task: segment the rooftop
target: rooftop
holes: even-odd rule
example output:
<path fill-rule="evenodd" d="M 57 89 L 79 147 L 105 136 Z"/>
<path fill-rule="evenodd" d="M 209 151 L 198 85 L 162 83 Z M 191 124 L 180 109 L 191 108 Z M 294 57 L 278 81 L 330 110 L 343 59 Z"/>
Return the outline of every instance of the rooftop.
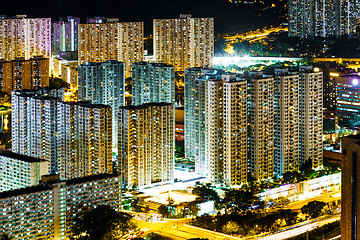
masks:
<path fill-rule="evenodd" d="M 36 162 L 40 162 L 47 161 L 39 158 L 38 158 L 27 156 L 12 152 L 13 151 L 1 150 L 0 151 L 0 156 L 8 157 L 11 158 L 27 162 L 31 163 Z"/>

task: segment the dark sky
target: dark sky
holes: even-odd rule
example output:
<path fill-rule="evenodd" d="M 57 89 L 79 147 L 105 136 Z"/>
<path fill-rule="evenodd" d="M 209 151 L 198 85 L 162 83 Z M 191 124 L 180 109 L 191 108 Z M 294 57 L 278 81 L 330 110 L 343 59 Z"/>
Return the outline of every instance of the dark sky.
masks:
<path fill-rule="evenodd" d="M 25 1 L 7 0 L 8 5 L 3 5 L 0 10 L 0 14 L 11 16 L 18 14 L 26 14 L 30 17 L 51 17 L 56 21 L 58 17 L 69 15 L 82 17 L 82 21 L 87 17 L 95 16 L 114 17 L 118 17 L 122 21 L 145 21 L 145 31 L 148 32 L 152 30 L 152 18 L 177 18 L 180 13 L 190 13 L 194 17 L 215 17 L 215 31 L 221 33 L 236 28 L 243 28 L 270 24 L 268 20 L 256 16 L 257 6 L 237 6 L 228 2 L 228 0 L 130 0 L 126 1 L 122 0 L 90 0 L 86 1 L 82 0 L 29 0 Z M 276 17 L 272 16 L 271 21 L 276 22 Z"/>

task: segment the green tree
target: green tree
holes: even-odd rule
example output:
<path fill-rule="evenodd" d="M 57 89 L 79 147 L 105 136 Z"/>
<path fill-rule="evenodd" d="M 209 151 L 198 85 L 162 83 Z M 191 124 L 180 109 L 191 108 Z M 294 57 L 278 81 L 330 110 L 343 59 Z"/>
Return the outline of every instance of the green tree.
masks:
<path fill-rule="evenodd" d="M 170 214 L 169 213 L 168 209 L 166 205 L 163 204 L 159 206 L 158 209 L 158 213 L 162 215 L 162 217 L 166 217 Z"/>
<path fill-rule="evenodd" d="M 135 223 L 131 221 L 133 216 L 125 213 L 121 213 L 117 212 L 108 205 L 100 205 L 95 208 L 75 217 L 75 222 L 72 228 L 72 237 L 77 239 L 90 240 L 107 240 L 112 239 L 120 233 L 121 235 L 136 227 Z"/>
<path fill-rule="evenodd" d="M 323 210 L 326 205 L 326 203 L 319 201 L 312 201 L 302 207 L 301 210 L 302 213 L 305 214 L 309 215 L 312 219 L 313 218 L 319 217 Z"/>
<path fill-rule="evenodd" d="M 277 208 L 282 209 L 286 207 L 290 202 L 290 200 L 284 197 L 278 197 L 278 198 L 274 200 L 274 207 Z"/>
<path fill-rule="evenodd" d="M 254 193 L 254 191 L 246 190 L 242 190 L 230 189 L 232 190 L 228 190 L 225 192 L 225 196 L 223 201 L 223 205 L 224 205 L 226 210 L 232 212 L 232 213 L 236 213 L 249 210 L 254 204 L 254 203 L 259 201 L 259 199 Z"/>
<path fill-rule="evenodd" d="M 139 205 L 139 199 L 137 198 L 133 198 L 131 202 L 131 207 L 132 211 L 139 212 L 140 212 L 141 209 Z"/>
<path fill-rule="evenodd" d="M 196 184 L 193 189 L 192 194 L 199 196 L 199 200 L 202 201 L 209 201 L 213 200 L 213 201 L 217 202 L 221 199 L 220 198 L 217 193 L 211 185 L 210 183 L 202 184 L 201 184 L 198 182 L 196 182 Z"/>
<path fill-rule="evenodd" d="M 229 221 L 229 222 L 226 223 L 228 224 L 223 225 L 222 230 L 224 233 L 232 235 L 235 234 L 239 233 L 240 229 L 240 228 L 239 224 L 233 221 Z"/>
<path fill-rule="evenodd" d="M 186 203 L 186 206 L 188 210 L 189 215 L 192 216 L 197 216 L 198 212 L 200 211 L 200 207 L 198 205 L 196 201 L 194 201 Z"/>
<path fill-rule="evenodd" d="M 152 232 L 153 233 L 150 233 L 145 236 L 145 240 L 166 240 L 169 239 L 165 237 L 160 235 L 160 234 Z"/>

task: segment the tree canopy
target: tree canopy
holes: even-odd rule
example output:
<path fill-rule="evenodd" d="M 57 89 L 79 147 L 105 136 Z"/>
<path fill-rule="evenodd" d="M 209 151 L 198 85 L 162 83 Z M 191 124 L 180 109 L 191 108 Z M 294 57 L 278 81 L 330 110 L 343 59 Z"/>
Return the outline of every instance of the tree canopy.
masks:
<path fill-rule="evenodd" d="M 105 240 L 116 239 L 116 236 L 121 236 L 126 233 L 130 230 L 136 228 L 136 224 L 132 220 L 132 216 L 126 213 L 117 212 L 108 205 L 101 205 L 74 218 L 75 223 L 72 228 L 72 237 L 77 239 L 84 240 Z"/>
<path fill-rule="evenodd" d="M 301 210 L 302 213 L 305 214 L 309 215 L 312 219 L 313 218 L 319 217 L 323 210 L 326 205 L 326 203 L 319 201 L 312 201 L 302 207 Z"/>
<path fill-rule="evenodd" d="M 192 192 L 192 194 L 199 196 L 199 200 L 202 201 L 209 201 L 213 200 L 213 201 L 217 202 L 221 199 L 220 198 L 217 193 L 212 187 L 210 183 L 205 184 L 201 184 L 198 182 L 197 182 Z"/>

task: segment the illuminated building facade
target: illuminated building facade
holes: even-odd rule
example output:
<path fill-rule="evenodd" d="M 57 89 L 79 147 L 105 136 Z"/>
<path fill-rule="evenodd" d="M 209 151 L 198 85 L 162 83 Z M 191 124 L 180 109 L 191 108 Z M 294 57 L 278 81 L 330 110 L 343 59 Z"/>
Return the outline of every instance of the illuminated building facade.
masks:
<path fill-rule="evenodd" d="M 236 76 L 219 70 L 211 69 L 191 68 L 185 70 L 185 145 L 186 157 L 195 160 L 195 171 L 203 175 L 208 176 L 210 182 L 214 184 L 223 184 L 231 187 L 235 187 L 247 182 L 247 81 Z"/>
<path fill-rule="evenodd" d="M 12 92 L 12 151 L 16 153 L 39 158 L 49 161 L 49 168 L 51 173 L 59 173 L 61 177 L 67 179 L 105 173 L 112 173 L 112 110 L 110 106 L 98 104 L 91 104 L 88 102 L 62 102 L 64 96 L 62 88 L 62 93 L 58 94 L 61 90 L 47 91 L 32 91 L 20 90 Z"/>
<path fill-rule="evenodd" d="M 334 35 L 338 36 L 348 34 L 356 33 L 356 27 L 359 16 L 360 3 L 359 0 L 340 0 L 342 1 L 334 0 L 320 1 L 318 0 L 310 2 L 306 0 L 289 0 L 289 36 L 308 37 L 326 37 Z"/>
<path fill-rule="evenodd" d="M 257 180 L 265 180 L 273 177 L 274 173 L 274 78 L 263 76 L 262 72 L 250 72 L 248 78 L 249 88 L 248 99 L 249 103 L 248 112 L 248 122 L 249 126 L 248 131 L 249 141 L 248 156 L 251 166 L 251 176 Z"/>
<path fill-rule="evenodd" d="M 354 123 L 359 120 L 360 114 L 360 77 L 356 74 L 352 74 L 340 75 L 337 79 L 337 113 L 339 117 L 347 119 L 352 123 Z"/>
<path fill-rule="evenodd" d="M 107 60 L 115 60 L 125 62 L 125 77 L 131 77 L 131 66 L 132 64 L 143 60 L 143 22 L 107 22 L 105 23 L 96 23 L 80 24 L 79 35 L 79 52 L 78 56 L 79 60 L 79 64 L 90 62 L 103 62 Z"/>
<path fill-rule="evenodd" d="M 195 162 L 195 171 L 203 175 L 208 175 L 208 164 L 206 156 L 206 103 L 207 99 L 206 90 L 206 82 L 210 79 L 217 79 L 221 78 L 221 71 L 211 69 L 207 69 L 196 67 L 185 69 L 184 79 L 185 85 L 185 93 L 184 91 L 185 99 L 184 109 L 185 121 L 185 156 Z"/>
<path fill-rule="evenodd" d="M 230 187 L 238 187 L 247 182 L 247 90 L 247 81 L 244 79 L 238 79 L 235 75 L 229 74 L 223 74 L 220 78 L 206 81 L 206 141 L 207 147 L 206 157 L 208 164 L 208 174 L 210 182 L 217 184 L 223 184 Z"/>
<path fill-rule="evenodd" d="M 328 110 L 329 111 L 336 111 L 337 107 L 337 80 L 341 73 L 334 69 L 328 68 L 324 68 L 323 71 L 323 103 L 324 109 Z"/>
<path fill-rule="evenodd" d="M 88 102 L 57 102 L 57 113 L 58 117 L 57 121 L 58 163 L 58 172 L 63 179 L 69 179 L 105 173 L 113 173 L 112 158 L 112 111 L 111 106 L 99 104 L 91 104 Z"/>
<path fill-rule="evenodd" d="M 214 52 L 214 18 L 191 18 L 191 15 L 185 15 L 181 14 L 179 19 L 153 19 L 153 42 L 154 56 L 156 61 L 165 63 L 174 66 L 176 71 L 183 71 L 188 68 L 193 67 L 210 67 Z"/>
<path fill-rule="evenodd" d="M 11 119 L 12 123 L 12 152 L 42 159 L 49 161 L 49 168 L 52 173 L 57 172 L 57 152 L 56 129 L 56 102 L 60 99 L 55 97 L 36 95 L 35 92 L 20 90 L 12 91 L 12 115 Z"/>
<path fill-rule="evenodd" d="M 66 240 L 71 233 L 71 229 L 75 216 L 82 214 L 100 205 L 109 205 L 118 212 L 120 209 L 120 177 L 105 174 L 93 176 L 65 181 L 45 182 L 37 186 L 24 188 L 0 193 L 0 203 L 2 207 L 2 214 L 0 218 L 0 224 L 2 227 L 3 233 L 9 235 L 13 240 L 30 239 L 45 239 Z"/>
<path fill-rule="evenodd" d="M 0 77 L 1 91 L 11 94 L 11 91 L 15 90 L 26 89 L 32 89 L 38 87 L 45 87 L 49 86 L 49 59 L 41 57 L 33 57 L 33 58 L 26 60 L 24 58 L 20 58 L 10 61 L 0 61 Z"/>
<path fill-rule="evenodd" d="M 35 56 L 51 57 L 51 18 L 26 18 L 26 15 L 17 15 L 16 18 L 6 19 L 0 19 L 0 59 L 4 59 L 10 61 L 19 58 L 28 59 Z"/>
<path fill-rule="evenodd" d="M 223 75 L 222 78 L 224 79 L 223 90 L 224 91 L 223 95 L 224 107 L 223 114 L 224 122 L 222 128 L 224 132 L 223 141 L 223 147 L 224 165 L 223 169 L 224 179 L 224 185 L 231 187 L 238 187 L 247 182 L 247 175 L 248 171 L 247 160 L 247 122 L 248 124 L 247 115 L 247 81 L 244 79 L 239 79 L 232 75 Z"/>
<path fill-rule="evenodd" d="M 0 151 L 0 192 L 9 191 L 21 188 L 29 187 L 38 185 L 42 175 L 49 175 L 48 162 L 40 159 L 22 155 L 18 154 L 8 151 Z"/>
<path fill-rule="evenodd" d="M 302 165 L 311 158 L 313 170 L 323 165 L 323 146 L 322 142 L 323 126 L 323 73 L 314 71 L 311 66 L 299 66 L 300 84 L 300 106 L 299 110 L 300 116 L 300 154 L 300 161 Z"/>
<path fill-rule="evenodd" d="M 59 55 L 60 52 L 71 51 L 77 51 L 78 49 L 78 34 L 79 30 L 80 18 L 76 17 L 68 16 L 65 18 L 60 18 L 59 21 L 55 22 L 52 23 L 52 33 L 53 53 Z"/>
<path fill-rule="evenodd" d="M 285 172 L 299 171 L 299 139 L 300 135 L 299 106 L 299 81 L 300 83 L 299 75 L 295 73 L 289 73 L 287 69 L 275 69 L 274 82 L 274 138 L 274 146 L 275 174 L 278 176 L 282 176 Z"/>
<path fill-rule="evenodd" d="M 161 184 L 174 181 L 174 144 L 175 140 L 174 119 L 174 104 L 166 103 L 150 103 L 145 105 L 120 107 L 119 116 L 118 164 L 118 169 L 122 177 L 122 183 L 130 188 L 140 188 L 157 184 Z"/>
<path fill-rule="evenodd" d="M 342 153 L 341 166 L 342 170 L 341 181 L 341 239 L 347 240 L 360 239 L 360 225 L 356 218 L 360 215 L 359 203 L 359 199 L 358 194 L 360 190 L 360 167 L 359 163 L 360 151 L 360 139 L 359 135 L 355 135 L 342 138 Z"/>
<path fill-rule="evenodd" d="M 158 102 L 175 103 L 175 74 L 174 67 L 166 64 L 160 63 L 154 63 L 138 62 L 133 64 L 132 77 L 132 105 L 141 105 L 147 103 L 154 102 Z"/>
<path fill-rule="evenodd" d="M 113 122 L 112 126 L 113 130 L 113 135 L 117 137 L 118 121 L 118 108 L 125 105 L 125 66 L 122 62 L 111 60 L 99 63 L 86 63 L 78 66 L 78 97 L 79 101 L 89 101 L 94 104 L 103 104 L 112 106 L 113 116 Z M 117 138 L 113 137 L 113 145 L 117 146 Z"/>

